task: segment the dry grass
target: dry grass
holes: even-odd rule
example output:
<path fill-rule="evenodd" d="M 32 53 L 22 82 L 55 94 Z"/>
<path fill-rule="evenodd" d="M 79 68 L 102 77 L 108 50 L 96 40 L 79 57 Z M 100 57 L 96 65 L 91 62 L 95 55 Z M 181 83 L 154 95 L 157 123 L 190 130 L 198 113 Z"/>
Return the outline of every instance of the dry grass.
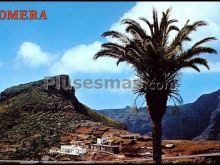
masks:
<path fill-rule="evenodd" d="M 174 156 L 189 155 L 200 154 L 209 153 L 220 152 L 220 140 L 218 141 L 199 141 L 181 140 L 167 140 L 162 142 L 164 143 L 162 144 L 166 144 L 171 143 L 175 145 L 175 148 L 168 150 L 164 150 L 165 155 L 168 156 Z"/>

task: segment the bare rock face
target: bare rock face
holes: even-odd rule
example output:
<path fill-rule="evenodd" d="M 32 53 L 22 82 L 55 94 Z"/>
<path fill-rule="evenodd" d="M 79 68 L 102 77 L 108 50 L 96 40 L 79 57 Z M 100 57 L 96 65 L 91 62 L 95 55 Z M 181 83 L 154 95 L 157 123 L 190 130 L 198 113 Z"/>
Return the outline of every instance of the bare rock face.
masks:
<path fill-rule="evenodd" d="M 65 75 L 58 75 L 60 76 L 49 77 L 45 77 L 44 79 L 28 83 L 24 84 L 22 84 L 8 88 L 2 92 L 0 93 L 1 97 L 1 100 L 4 100 L 10 98 L 23 92 L 24 91 L 26 91 L 31 88 L 39 88 L 43 89 L 48 90 L 48 88 L 53 88 L 54 90 L 61 91 L 64 85 L 65 84 L 70 85 L 69 82 L 69 76 Z"/>
<path fill-rule="evenodd" d="M 219 112 L 217 108 L 219 104 L 219 100 L 220 90 L 218 91 L 200 96 L 195 102 L 181 105 L 177 107 L 168 106 L 167 111 L 163 119 L 163 139 L 192 139 L 198 136 L 209 126 L 213 128 L 214 132 L 220 129 L 219 121 Z M 127 125 L 128 131 L 142 134 L 143 135 L 147 133 L 150 134 L 151 132 L 151 120 L 146 107 L 140 108 L 140 112 L 136 113 L 132 112 L 130 107 L 119 109 L 109 109 L 96 111 L 98 112 L 112 118 L 117 121 L 119 121 Z M 212 139 L 218 138 L 218 134 L 214 133 L 212 136 Z M 204 136 L 203 138 L 208 138 L 208 136 Z M 206 135 L 210 131 L 206 131 Z"/>
<path fill-rule="evenodd" d="M 212 112 L 211 118 L 210 119 L 209 124 L 205 130 L 198 136 L 195 138 L 193 139 L 198 140 L 219 140 L 220 138 L 220 94 L 219 97 L 219 104 L 216 110 Z"/>
<path fill-rule="evenodd" d="M 11 87 L 1 92 L 0 96 L 0 103 L 4 104 L 10 102 L 10 107 L 13 109 L 20 110 L 28 112 L 33 111 L 31 112 L 48 111 L 79 111 L 78 107 L 77 107 L 79 103 L 75 96 L 75 90 L 70 84 L 69 76 L 65 75 L 60 75 L 58 76 L 50 77 L 46 77 L 45 79 L 29 83 Z"/>

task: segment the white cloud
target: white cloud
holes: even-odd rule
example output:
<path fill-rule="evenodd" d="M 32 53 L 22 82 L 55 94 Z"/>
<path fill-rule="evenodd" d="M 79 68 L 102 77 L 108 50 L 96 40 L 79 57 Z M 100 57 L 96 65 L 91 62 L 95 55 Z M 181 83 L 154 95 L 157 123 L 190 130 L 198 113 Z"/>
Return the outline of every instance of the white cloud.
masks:
<path fill-rule="evenodd" d="M 52 56 L 48 53 L 41 50 L 40 46 L 36 44 L 29 42 L 24 42 L 21 46 L 18 52 L 18 57 L 24 62 L 32 66 L 46 65 L 51 64 L 49 67 L 49 72 L 52 74 L 58 74 L 65 73 L 70 74 L 76 72 L 85 72 L 89 73 L 102 72 L 118 73 L 124 71 L 128 68 L 125 64 L 120 64 L 117 68 L 114 59 L 110 58 L 101 58 L 95 61 L 92 59 L 95 53 L 100 50 L 101 42 L 95 41 L 87 45 L 83 44 L 75 46 L 65 51 L 55 62 L 50 60 Z M 218 15 L 218 8 L 220 4 L 219 2 L 158 2 L 137 2 L 135 6 L 133 7 L 127 12 L 117 21 L 109 28 L 112 30 L 117 30 L 124 33 L 124 27 L 120 23 L 121 19 L 128 18 L 136 19 L 142 17 L 149 18 L 152 22 L 152 9 L 155 8 L 158 10 L 159 16 L 161 15 L 161 11 L 165 11 L 167 8 L 172 7 L 173 9 L 171 15 L 171 17 L 179 20 L 179 25 L 182 26 L 188 18 L 192 21 L 201 20 L 207 21 L 210 26 L 199 29 L 200 30 L 193 34 L 193 39 L 197 40 L 207 36 L 215 36 L 220 39 L 220 33 L 215 33 L 220 30 L 220 26 L 216 22 L 216 15 Z M 210 72 L 220 72 L 218 68 L 218 63 L 212 64 Z M 146 26 L 142 21 L 141 25 Z M 194 72 L 185 70 L 184 72 Z"/>
<path fill-rule="evenodd" d="M 101 58 L 95 61 L 93 59 L 94 54 L 101 49 L 101 42 L 97 41 L 94 42 L 88 45 L 81 44 L 65 51 L 58 62 L 54 63 L 50 69 L 50 72 L 58 74 L 65 73 L 69 74 L 75 72 L 85 72 L 89 73 L 100 72 L 107 72 L 114 73 L 122 71 L 127 67 L 123 64 L 116 67 L 116 60 L 109 58 Z"/>
<path fill-rule="evenodd" d="M 199 20 L 203 20 L 209 23 L 209 26 L 201 28 L 197 32 L 193 33 L 192 34 L 192 38 L 196 40 L 200 39 L 207 36 L 215 36 L 220 39 L 220 33 L 215 32 L 220 31 L 220 27 L 216 22 L 216 15 L 218 15 L 218 12 L 220 3 L 218 2 L 211 2 L 213 3 L 207 2 L 137 2 L 135 6 L 133 7 L 127 12 L 116 22 L 112 25 L 110 29 L 113 30 L 117 30 L 121 32 L 124 32 L 124 26 L 122 26 L 120 22 L 122 19 L 129 18 L 138 20 L 139 17 L 144 17 L 152 21 L 152 10 L 153 8 L 157 9 L 160 19 L 161 13 L 161 12 L 171 7 L 172 8 L 171 17 L 172 18 L 178 19 L 179 23 L 178 22 L 179 27 L 182 27 L 189 18 L 191 22 Z M 144 27 L 146 27 L 146 25 L 141 21 L 137 21 Z"/>
<path fill-rule="evenodd" d="M 34 43 L 30 42 L 23 42 L 20 47 L 20 48 L 17 53 L 17 58 L 26 64 L 32 67 L 36 67 L 42 65 L 48 65 L 50 63 L 51 59 L 51 57 L 49 53 L 43 51 L 40 46 Z"/>
<path fill-rule="evenodd" d="M 124 33 L 124 26 L 120 22 L 122 19 L 127 18 L 136 19 L 140 17 L 144 17 L 148 18 L 152 21 L 152 9 L 155 7 L 158 11 L 159 15 L 163 11 L 170 7 L 174 8 L 170 16 L 178 19 L 180 23 L 179 24 L 181 27 L 190 17 L 191 21 L 202 20 L 209 22 L 210 26 L 208 27 L 202 28 L 192 37 L 195 39 L 199 39 L 208 35 L 214 35 L 220 38 L 220 33 L 218 34 L 214 33 L 217 31 L 220 31 L 219 25 L 214 22 L 216 14 L 214 13 L 218 13 L 217 4 L 215 3 L 182 2 L 183 3 L 175 2 L 139 2 L 127 12 L 116 22 L 111 25 L 110 30 L 117 30 Z M 115 60 L 103 58 L 101 58 L 94 62 L 92 59 L 93 56 L 100 48 L 101 43 L 98 40 L 88 45 L 79 45 L 72 48 L 66 51 L 63 55 L 58 62 L 54 63 L 50 70 L 53 73 L 61 73 L 84 72 L 117 72 L 122 71 L 124 67 L 120 66 L 118 69 L 115 65 Z M 142 26 L 147 26 L 142 22 L 140 22 Z M 111 39 L 110 39 L 108 37 L 108 41 L 116 41 Z"/>
<path fill-rule="evenodd" d="M 121 20 L 126 19 L 124 18 L 129 18 L 137 20 L 146 31 L 149 32 L 149 28 L 145 28 L 146 24 L 139 20 L 138 21 L 139 17 L 144 17 L 152 21 L 152 12 L 153 8 L 157 9 L 159 18 L 161 18 L 161 12 L 172 7 L 171 18 L 178 19 L 179 22 L 177 24 L 180 28 L 184 25 L 189 18 L 191 22 L 202 20 L 208 22 L 209 26 L 204 27 L 193 33 L 192 32 L 191 36 L 194 41 L 186 45 L 186 46 L 191 44 L 205 37 L 210 36 L 214 36 L 220 39 L 220 33 L 217 32 L 220 31 L 220 24 L 217 23 L 216 16 L 219 12 L 219 8 L 220 2 L 211 2 L 213 3 L 207 2 L 137 2 L 135 6 L 133 7 L 120 18 L 117 22 L 113 23 L 110 29 L 119 31 L 123 33 L 126 31 L 124 31 L 125 25 L 121 25 Z M 209 62 L 210 70 L 208 70 L 204 67 L 200 67 L 202 73 L 220 72 L 220 62 Z M 196 71 L 189 69 L 184 69 L 183 72 L 186 73 L 196 73 Z M 219 43 L 215 41 L 216 42 L 210 43 L 216 45 Z M 173 35 L 170 36 L 173 37 Z"/>

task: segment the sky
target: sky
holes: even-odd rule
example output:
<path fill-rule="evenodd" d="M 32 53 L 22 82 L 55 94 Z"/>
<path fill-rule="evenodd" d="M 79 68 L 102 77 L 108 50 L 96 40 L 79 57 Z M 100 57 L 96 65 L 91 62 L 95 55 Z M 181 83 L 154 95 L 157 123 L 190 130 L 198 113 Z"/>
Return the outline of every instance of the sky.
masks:
<path fill-rule="evenodd" d="M 105 39 L 101 37 L 102 33 L 109 30 L 116 30 L 124 33 L 124 27 L 120 23 L 121 19 L 128 18 L 137 19 L 140 17 L 145 17 L 150 20 L 152 19 L 152 9 L 156 8 L 159 14 L 168 8 L 172 7 L 171 17 L 179 20 L 177 25 L 181 27 L 189 18 L 190 21 L 203 20 L 209 23 L 209 26 L 199 29 L 191 35 L 194 42 L 184 45 L 187 47 L 204 37 L 213 36 L 220 40 L 220 19 L 218 19 L 220 2 L 16 2 L 0 2 L 0 10 L 35 10 L 40 11 L 45 9 L 48 20 L 27 21 L 15 20 L 0 20 L 0 34 L 1 38 L 0 51 L 0 91 L 2 91 L 10 86 L 37 80 L 44 78 L 44 76 L 50 76 L 62 74 L 67 74 L 71 77 L 72 82 L 77 79 L 83 81 L 87 79 L 94 81 L 98 79 L 104 80 L 108 79 L 119 80 L 130 79 L 134 78 L 134 71 L 126 64 L 121 64 L 117 67 L 114 59 L 106 58 L 101 58 L 96 61 L 91 60 L 95 53 L 100 49 L 100 45 L 110 39 Z M 200 95 L 220 89 L 220 55 L 204 55 L 203 57 L 207 58 L 210 64 L 210 70 L 201 67 L 202 73 L 197 73 L 190 70 L 183 70 L 181 81 L 180 93 L 185 103 L 194 102 Z M 92 108 L 97 109 L 122 108 L 128 105 L 132 106 L 136 97 L 131 89 L 89 88 L 76 88 L 76 95 L 79 100 Z M 211 46 L 220 52 L 220 41 L 218 40 L 206 45 Z M 145 98 L 139 98 L 138 105 L 139 107 Z M 172 101 L 167 104 L 173 105 Z"/>

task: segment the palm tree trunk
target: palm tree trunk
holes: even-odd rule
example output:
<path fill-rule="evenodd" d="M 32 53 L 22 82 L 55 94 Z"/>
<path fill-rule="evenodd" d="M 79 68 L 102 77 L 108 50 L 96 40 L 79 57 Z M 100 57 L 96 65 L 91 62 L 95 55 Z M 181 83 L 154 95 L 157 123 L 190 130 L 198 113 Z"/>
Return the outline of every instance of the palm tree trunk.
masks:
<path fill-rule="evenodd" d="M 153 131 L 152 129 L 153 133 L 153 159 L 154 163 L 160 164 L 161 162 L 162 152 L 161 141 L 162 143 L 161 137 L 162 139 L 162 131 L 161 122 L 153 122 Z"/>
<path fill-rule="evenodd" d="M 148 106 L 148 111 L 150 116 L 152 120 L 153 126 L 152 130 L 153 140 L 153 159 L 154 163 L 160 164 L 161 163 L 162 153 L 162 148 L 161 144 L 162 140 L 162 119 L 166 111 L 167 98 L 168 98 L 167 94 L 160 91 L 153 91 L 147 95 L 146 98 L 146 99 Z"/>

